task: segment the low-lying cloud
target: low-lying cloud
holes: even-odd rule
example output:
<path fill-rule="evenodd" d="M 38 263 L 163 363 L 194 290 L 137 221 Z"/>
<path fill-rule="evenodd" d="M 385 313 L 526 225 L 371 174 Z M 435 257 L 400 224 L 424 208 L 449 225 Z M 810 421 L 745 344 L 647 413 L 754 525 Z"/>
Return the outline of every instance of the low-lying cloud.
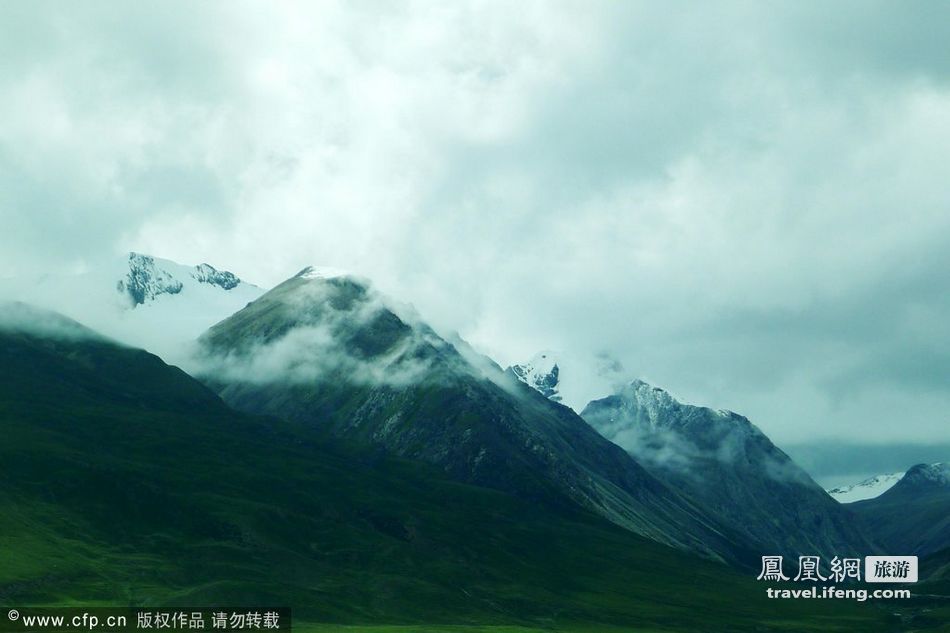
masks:
<path fill-rule="evenodd" d="M 441 373 L 433 369 L 434 362 L 462 364 L 461 358 L 448 353 L 437 357 L 434 351 L 440 348 L 445 351 L 451 347 L 419 320 L 411 308 L 394 304 L 370 287 L 367 281 L 347 276 L 334 280 L 317 279 L 297 284 L 290 293 L 281 289 L 261 300 L 271 308 L 258 318 L 266 328 L 272 327 L 266 319 L 274 318 L 279 334 L 252 336 L 220 345 L 213 330 L 199 340 L 189 366 L 194 373 L 225 382 L 310 384 L 332 379 L 353 383 L 400 387 L 438 378 Z"/>
<path fill-rule="evenodd" d="M 581 354 L 607 351 L 631 370 L 696 402 L 743 412 L 781 444 L 828 437 L 874 443 L 950 441 L 948 372 L 950 197 L 945 175 L 950 137 L 950 4 L 721 2 L 692 5 L 641 2 L 261 3 L 249 0 L 223 3 L 2 3 L 0 17 L 0 276 L 79 264 L 100 252 L 137 250 L 188 262 L 206 261 L 269 287 L 309 263 L 343 266 L 373 278 L 389 294 L 417 305 L 440 329 L 457 331 L 506 366 L 550 348 Z"/>
<path fill-rule="evenodd" d="M 316 384 L 328 379 L 344 380 L 351 383 L 403 387 L 416 383 L 430 375 L 431 363 L 411 357 L 421 340 L 410 335 L 384 354 L 370 358 L 359 358 L 344 346 L 331 326 L 322 324 L 297 327 L 275 340 L 268 342 L 253 342 L 239 353 L 219 354 L 198 352 L 186 363 L 186 367 L 196 375 L 225 382 L 250 383 L 254 384 L 285 383 L 293 385 Z"/>
<path fill-rule="evenodd" d="M 0 331 L 19 332 L 43 338 L 67 340 L 107 340 L 103 336 L 71 319 L 54 312 L 35 307 L 21 302 L 8 302 L 0 301 Z"/>

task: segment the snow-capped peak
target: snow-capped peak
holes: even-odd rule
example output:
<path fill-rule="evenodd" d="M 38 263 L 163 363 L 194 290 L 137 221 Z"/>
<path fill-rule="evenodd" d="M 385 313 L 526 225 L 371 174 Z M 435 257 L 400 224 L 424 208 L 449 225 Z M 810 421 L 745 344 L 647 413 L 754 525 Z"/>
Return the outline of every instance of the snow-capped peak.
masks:
<path fill-rule="evenodd" d="M 58 312 L 120 342 L 144 348 L 177 361 L 182 355 L 182 349 L 209 327 L 232 314 L 260 296 L 265 290 L 243 281 L 231 272 L 220 270 L 207 263 L 191 266 L 141 253 L 134 252 L 87 263 L 80 271 L 9 280 L 0 291 L 4 298 L 20 301 Z"/>
<path fill-rule="evenodd" d="M 661 416 L 662 412 L 671 410 L 681 404 L 662 388 L 651 385 L 640 379 L 634 379 L 626 389 L 634 396 L 638 406 L 645 411 L 651 424 L 656 425 Z"/>
<path fill-rule="evenodd" d="M 117 283 L 117 289 L 120 294 L 128 297 L 133 308 L 154 300 L 163 295 L 178 295 L 190 284 L 191 280 L 226 291 L 230 291 L 241 286 L 244 282 L 231 272 L 221 271 L 206 263 L 191 267 L 184 266 L 168 260 L 159 259 L 148 255 L 133 252 L 128 255 L 128 271 Z"/>
<path fill-rule="evenodd" d="M 242 283 L 241 279 L 232 273 L 227 271 L 219 271 L 209 264 L 203 263 L 195 267 L 195 269 L 190 275 L 199 282 L 217 286 L 225 290 L 230 290 L 237 287 Z"/>
<path fill-rule="evenodd" d="M 864 480 L 858 483 L 836 487 L 827 491 L 832 497 L 841 503 L 847 503 L 869 499 L 877 497 L 895 485 L 905 475 L 904 471 L 877 475 Z"/>
<path fill-rule="evenodd" d="M 544 351 L 537 354 L 526 363 L 513 365 L 510 369 L 518 379 L 538 391 L 546 397 L 559 403 L 562 398 L 559 391 L 560 377 L 560 371 L 555 353 L 548 351 Z"/>
<path fill-rule="evenodd" d="M 156 265 L 155 259 L 149 256 L 133 252 L 128 255 L 129 272 L 117 282 L 117 289 L 120 294 L 128 296 L 131 301 L 132 307 L 143 304 L 163 294 L 179 294 L 183 288 L 183 283 L 177 279 L 169 272 Z"/>

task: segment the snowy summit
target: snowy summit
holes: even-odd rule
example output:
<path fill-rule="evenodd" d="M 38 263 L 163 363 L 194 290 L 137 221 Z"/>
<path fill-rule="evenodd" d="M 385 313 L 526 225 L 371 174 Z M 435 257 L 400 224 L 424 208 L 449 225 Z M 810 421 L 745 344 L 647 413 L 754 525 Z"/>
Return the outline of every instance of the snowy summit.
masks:
<path fill-rule="evenodd" d="M 132 251 L 125 255 L 96 262 L 75 273 L 59 273 L 13 280 L 1 291 L 11 299 L 58 312 L 118 341 L 177 358 L 184 347 L 212 325 L 229 316 L 263 294 L 263 289 L 243 281 L 234 274 L 206 263 L 190 266 Z"/>
<path fill-rule="evenodd" d="M 905 472 L 897 472 L 877 475 L 854 484 L 841 486 L 828 490 L 829 495 L 841 503 L 848 503 L 875 498 L 879 496 L 892 487 L 904 476 Z"/>
<path fill-rule="evenodd" d="M 560 370 L 554 353 L 549 351 L 537 353 L 528 363 L 512 365 L 511 370 L 518 379 L 540 392 L 544 396 L 559 403 L 562 399 L 559 389 L 560 380 L 559 376 Z"/>

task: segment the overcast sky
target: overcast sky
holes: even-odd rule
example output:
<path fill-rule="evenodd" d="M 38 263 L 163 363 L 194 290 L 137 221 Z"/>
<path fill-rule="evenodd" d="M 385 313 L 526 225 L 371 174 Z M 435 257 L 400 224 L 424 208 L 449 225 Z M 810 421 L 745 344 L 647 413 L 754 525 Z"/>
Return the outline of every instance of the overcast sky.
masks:
<path fill-rule="evenodd" d="M 634 375 L 663 386 L 682 399 L 745 413 L 780 443 L 830 437 L 909 442 L 950 440 L 950 3 L 838 3 L 354 2 L 228 2 L 1 3 L 0 22 L 0 275 L 17 276 L 48 268 L 80 266 L 105 253 L 138 250 L 187 263 L 209 262 L 261 285 L 274 285 L 309 263 L 344 267 L 374 279 L 381 288 L 508 364 L 548 347 L 577 355 L 607 352 Z"/>

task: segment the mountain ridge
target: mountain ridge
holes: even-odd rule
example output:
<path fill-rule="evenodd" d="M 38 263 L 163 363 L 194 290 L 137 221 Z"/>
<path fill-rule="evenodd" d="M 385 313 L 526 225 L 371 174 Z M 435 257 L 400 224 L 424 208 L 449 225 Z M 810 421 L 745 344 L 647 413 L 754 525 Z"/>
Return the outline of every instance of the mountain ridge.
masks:
<path fill-rule="evenodd" d="M 580 415 L 606 437 L 623 447 L 660 480 L 679 490 L 748 538 L 764 555 L 770 552 L 797 556 L 806 551 L 832 556 L 867 554 L 877 549 L 860 531 L 852 526 L 848 513 L 745 417 L 727 410 L 715 410 L 681 403 L 664 390 L 640 380 L 634 380 L 613 395 L 592 401 Z"/>
<path fill-rule="evenodd" d="M 869 532 L 891 551 L 910 554 L 927 555 L 950 547 L 950 463 L 939 462 L 928 464 L 918 464 L 908 469 L 904 477 L 889 489 L 877 497 L 849 504 L 849 508 L 858 516 Z"/>
<path fill-rule="evenodd" d="M 472 365 L 456 349 L 422 322 L 407 322 L 392 311 L 387 300 L 352 275 L 310 278 L 304 270 L 210 330 L 200 339 L 205 366 L 197 373 L 236 409 L 322 425 L 331 435 L 385 447 L 401 456 L 437 464 L 454 478 L 532 498 L 567 499 L 596 510 L 619 524 L 661 542 L 731 559 L 746 551 L 711 518 L 655 479 L 618 447 L 602 438 L 571 410 L 544 398 L 500 370 Z M 280 380 L 263 381 L 264 369 L 284 374 Z"/>
<path fill-rule="evenodd" d="M 800 630 L 817 617 L 836 625 L 860 624 L 864 631 L 888 631 L 883 615 L 847 605 L 775 604 L 751 577 L 640 537 L 576 506 L 549 507 L 445 479 L 436 468 L 324 440 L 305 425 L 237 413 L 194 379 L 148 352 L 103 340 L 51 339 L 28 332 L 4 330 L 0 332 L 0 488 L 0 540 L 9 546 L 0 550 L 0 601 L 10 604 L 74 606 L 109 603 L 150 608 L 236 604 L 283 604 L 293 607 L 294 627 L 320 623 L 400 625 L 426 631 L 425 625 L 513 626 L 547 630 L 632 629 L 707 631 L 710 619 L 733 631 Z"/>

